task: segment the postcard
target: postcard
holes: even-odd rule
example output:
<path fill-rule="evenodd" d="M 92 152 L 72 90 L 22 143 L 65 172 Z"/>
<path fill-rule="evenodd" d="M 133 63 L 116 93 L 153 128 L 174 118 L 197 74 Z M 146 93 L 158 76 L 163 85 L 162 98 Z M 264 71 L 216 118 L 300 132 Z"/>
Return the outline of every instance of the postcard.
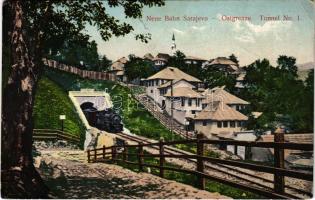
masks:
<path fill-rule="evenodd" d="M 315 28 L 315 6 L 313 0 L 184 0 L 54 0 L 38 1 L 7 0 L 2 3 L 2 30 L 1 161 L 1 197 L 5 199 L 97 199 L 308 199 L 313 197 L 314 103 Z"/>

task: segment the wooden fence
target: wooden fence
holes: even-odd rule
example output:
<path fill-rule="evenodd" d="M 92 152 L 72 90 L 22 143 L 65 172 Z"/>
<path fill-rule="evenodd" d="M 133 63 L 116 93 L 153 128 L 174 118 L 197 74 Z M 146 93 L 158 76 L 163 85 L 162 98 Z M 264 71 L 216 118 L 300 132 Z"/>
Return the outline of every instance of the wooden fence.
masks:
<path fill-rule="evenodd" d="M 290 177 L 309 181 L 313 181 L 313 174 L 284 168 L 284 149 L 289 149 L 309 151 L 313 151 L 313 144 L 289 143 L 282 141 L 283 137 L 280 135 L 275 136 L 275 142 L 260 142 L 238 141 L 214 140 L 204 139 L 203 135 L 198 134 L 196 139 L 176 141 L 167 142 L 161 141 L 157 143 L 149 143 L 145 144 L 141 143 L 134 145 L 113 146 L 100 148 L 87 151 L 88 162 L 101 162 L 109 160 L 115 161 L 121 161 L 127 164 L 138 165 L 139 171 L 143 171 L 143 167 L 150 167 L 159 169 L 159 173 L 160 177 L 164 177 L 164 171 L 167 170 L 185 173 L 186 174 L 194 174 L 197 178 L 196 186 L 201 189 L 205 189 L 205 180 L 207 179 L 212 180 L 261 195 L 266 197 L 277 198 L 281 198 L 281 199 L 290 197 L 285 192 L 285 184 L 284 177 Z M 248 163 L 232 160 L 226 160 L 204 156 L 204 145 L 206 144 L 233 145 L 251 147 L 273 148 L 275 156 L 273 167 Z M 253 186 L 235 182 L 219 177 L 211 175 L 205 173 L 205 161 L 217 164 L 221 164 L 273 174 L 274 176 L 274 188 L 264 189 Z M 190 155 L 170 154 L 164 154 L 164 145 L 175 145 L 177 144 L 195 144 L 197 148 L 197 154 Z M 165 166 L 165 158 L 195 159 L 197 162 L 196 170 L 190 170 Z M 149 147 L 152 146 L 159 146 L 159 154 L 144 154 L 143 147 Z M 144 157 L 159 158 L 159 164 L 155 165 L 144 163 Z M 128 161 L 128 156 L 137 156 L 137 162 Z M 128 153 L 128 148 L 136 148 L 138 153 Z M 122 148 L 121 152 L 117 151 L 117 148 Z M 117 158 L 120 154 L 122 158 Z"/>
<path fill-rule="evenodd" d="M 38 140 L 57 140 L 55 139 L 62 140 L 66 140 L 70 142 L 77 143 L 81 142 L 80 141 L 80 138 L 71 134 L 60 130 L 46 129 L 34 129 L 33 132 L 33 139 Z"/>
<path fill-rule="evenodd" d="M 116 81 L 116 75 L 112 74 L 114 73 L 102 72 L 90 71 L 86 70 L 82 70 L 76 67 L 71 66 L 55 61 L 56 60 L 43 59 L 44 64 L 48 66 L 49 67 L 57 69 L 68 72 L 74 74 L 75 74 L 83 78 L 87 78 L 97 80 L 105 80 Z"/>

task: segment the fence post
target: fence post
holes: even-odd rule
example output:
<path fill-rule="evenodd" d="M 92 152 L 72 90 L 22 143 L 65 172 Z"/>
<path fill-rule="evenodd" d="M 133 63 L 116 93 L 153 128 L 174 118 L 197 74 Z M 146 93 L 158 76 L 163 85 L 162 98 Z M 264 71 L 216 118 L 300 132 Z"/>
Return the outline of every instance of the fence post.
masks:
<path fill-rule="evenodd" d="M 96 162 L 97 158 L 97 151 L 98 150 L 94 149 L 94 162 Z"/>
<path fill-rule="evenodd" d="M 123 161 L 125 162 L 127 159 L 127 148 L 125 142 L 123 144 Z"/>
<path fill-rule="evenodd" d="M 197 171 L 201 173 L 204 173 L 204 164 L 203 159 L 199 156 L 203 156 L 204 154 L 204 145 L 202 141 L 199 141 L 204 138 L 203 134 L 202 133 L 198 133 L 197 136 L 197 167 Z M 197 178 L 197 187 L 200 189 L 204 190 L 205 188 L 205 180 L 203 176 L 204 175 L 198 175 Z"/>
<path fill-rule="evenodd" d="M 87 153 L 88 159 L 88 163 L 90 163 L 91 162 L 90 157 L 90 150 L 88 148 Z"/>
<path fill-rule="evenodd" d="M 103 145 L 103 158 L 105 161 L 105 154 L 106 152 L 105 145 Z"/>
<path fill-rule="evenodd" d="M 164 163 L 165 159 L 164 156 L 164 147 L 163 143 L 164 141 L 163 137 L 161 137 L 159 143 L 159 155 L 160 153 L 159 167 L 160 177 L 164 178 Z"/>
<path fill-rule="evenodd" d="M 113 145 L 111 149 L 112 151 L 112 159 L 115 163 L 116 159 L 116 147 Z"/>
<path fill-rule="evenodd" d="M 274 167 L 280 168 L 284 168 L 284 149 L 282 149 L 276 146 L 274 149 Z M 284 193 L 285 187 L 284 176 L 283 176 L 276 173 L 274 175 L 274 189 L 276 193 L 280 193 L 280 194 Z M 278 128 L 274 133 L 274 142 L 284 142 L 284 129 Z"/>
<path fill-rule="evenodd" d="M 138 148 L 138 157 L 139 171 L 143 171 L 143 147 L 141 142 L 140 141 Z"/>

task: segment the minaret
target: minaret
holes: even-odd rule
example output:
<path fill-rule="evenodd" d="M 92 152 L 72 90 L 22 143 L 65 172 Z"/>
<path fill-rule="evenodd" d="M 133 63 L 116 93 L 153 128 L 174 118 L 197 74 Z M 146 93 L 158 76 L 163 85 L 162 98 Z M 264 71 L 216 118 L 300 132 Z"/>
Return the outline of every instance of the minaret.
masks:
<path fill-rule="evenodd" d="M 172 46 L 171 47 L 173 55 L 175 54 L 176 50 L 175 36 L 173 32 L 172 41 Z"/>

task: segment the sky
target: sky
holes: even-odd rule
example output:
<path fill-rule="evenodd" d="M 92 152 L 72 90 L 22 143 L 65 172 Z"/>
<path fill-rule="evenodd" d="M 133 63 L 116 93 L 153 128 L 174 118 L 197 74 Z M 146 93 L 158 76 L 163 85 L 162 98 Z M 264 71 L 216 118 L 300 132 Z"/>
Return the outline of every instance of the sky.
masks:
<path fill-rule="evenodd" d="M 206 59 L 210 59 L 221 56 L 228 56 L 233 53 L 238 57 L 241 66 L 247 65 L 258 59 L 267 58 L 274 66 L 279 55 L 285 55 L 292 56 L 297 58 L 297 63 L 301 64 L 314 61 L 314 51 L 315 47 L 314 36 L 314 23 L 315 19 L 314 5 L 308 0 L 210 0 L 198 0 L 174 1 L 168 0 L 164 7 L 158 7 L 144 8 L 142 19 L 126 19 L 122 8 L 107 8 L 107 12 L 123 22 L 129 23 L 134 27 L 134 31 L 126 36 L 117 38 L 113 37 L 108 41 L 103 41 L 95 27 L 88 26 L 87 31 L 91 36 L 91 40 L 95 40 L 98 45 L 98 50 L 100 55 L 105 55 L 110 59 L 114 61 L 122 57 L 131 54 L 142 57 L 145 53 L 151 53 L 154 57 L 158 52 L 172 54 L 171 46 L 173 32 L 175 36 L 177 49 L 181 51 L 187 56 L 194 56 Z M 152 33 L 152 39 L 146 44 L 134 39 L 137 33 Z M 184 16 L 196 16 L 206 18 L 208 20 L 196 22 L 184 20 Z M 233 21 L 225 20 L 228 16 L 241 17 L 239 16 L 250 17 L 250 20 L 241 20 Z M 281 20 L 261 20 L 261 15 L 269 17 L 279 16 Z M 177 16 L 181 19 L 177 21 L 165 21 L 165 16 Z M 161 17 L 162 21 L 148 21 L 147 16 Z M 293 19 L 285 21 L 282 16 L 288 16 Z"/>

